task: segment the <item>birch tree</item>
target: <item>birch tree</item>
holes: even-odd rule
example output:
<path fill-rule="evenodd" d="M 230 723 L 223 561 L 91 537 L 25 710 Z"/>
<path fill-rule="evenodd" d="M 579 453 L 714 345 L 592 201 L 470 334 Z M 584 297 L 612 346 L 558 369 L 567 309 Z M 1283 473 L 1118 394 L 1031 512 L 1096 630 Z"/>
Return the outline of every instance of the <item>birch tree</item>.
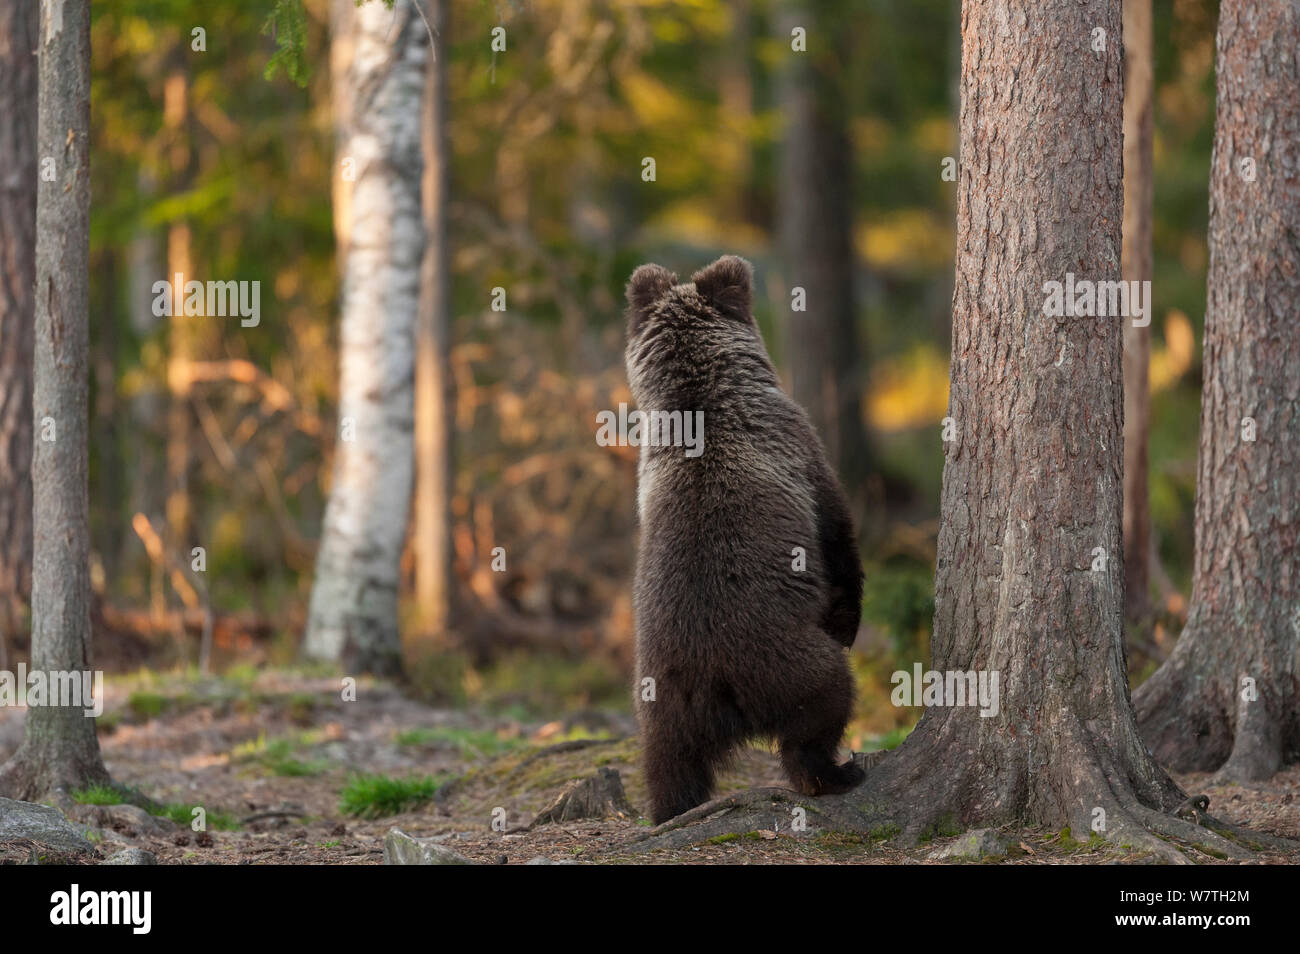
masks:
<path fill-rule="evenodd" d="M 413 482 L 414 355 L 424 228 L 421 212 L 421 97 L 430 50 L 426 28 L 410 0 L 398 0 L 391 10 L 377 2 L 355 7 L 352 0 L 333 0 L 331 5 L 332 75 L 337 147 L 336 225 L 343 282 L 341 307 L 339 421 L 332 484 L 324 518 L 303 652 L 310 658 L 338 661 L 351 669 L 387 673 L 399 671 L 401 647 L 397 616 L 400 561 L 407 530 Z"/>

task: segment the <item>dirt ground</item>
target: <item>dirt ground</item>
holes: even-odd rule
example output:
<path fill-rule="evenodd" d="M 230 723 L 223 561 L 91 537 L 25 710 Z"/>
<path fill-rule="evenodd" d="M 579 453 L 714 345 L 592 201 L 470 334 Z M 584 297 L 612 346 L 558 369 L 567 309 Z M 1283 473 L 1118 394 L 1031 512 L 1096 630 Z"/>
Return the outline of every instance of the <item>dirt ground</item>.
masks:
<path fill-rule="evenodd" d="M 431 708 L 386 683 L 360 682 L 355 701 L 343 701 L 338 680 L 270 671 L 236 684 L 226 680 L 158 680 L 145 686 L 110 677 L 100 736 L 104 757 L 113 777 L 161 803 L 202 806 L 209 815 L 208 831 L 196 834 L 189 826 L 134 810 L 77 804 L 60 805 L 87 833 L 103 857 L 125 846 L 148 849 L 164 864 L 381 864 L 384 836 L 394 826 L 418 837 L 433 837 L 480 863 L 523 863 L 536 858 L 604 863 L 938 863 L 929 856 L 952 838 L 941 838 L 906 849 L 884 841 L 826 832 L 759 831 L 673 850 L 638 852 L 634 841 L 650 824 L 636 813 L 646 805 L 632 721 L 626 713 L 587 711 L 556 721 Z M 1212 813 L 1234 823 L 1300 840 L 1300 766 L 1293 766 L 1260 787 L 1208 786 L 1204 775 L 1178 778 L 1186 791 L 1209 794 Z M 630 818 L 525 826 L 573 780 L 592 776 L 601 765 L 618 769 L 634 813 Z M 434 800 L 407 811 L 368 819 L 344 813 L 340 793 L 358 771 L 394 777 L 433 776 L 442 783 Z M 1000 864 L 1106 863 L 1132 861 L 1114 847 L 1082 844 L 1057 831 L 1002 831 L 1013 847 Z M 751 748 L 722 779 L 719 792 L 784 784 L 773 754 Z M 0 761 L 21 742 L 21 712 L 0 709 Z M 1260 854 L 1263 863 L 1300 862 L 1300 855 Z M 21 860 L 22 846 L 0 846 L 0 860 Z M 1196 863 L 1226 863 L 1187 848 Z"/>

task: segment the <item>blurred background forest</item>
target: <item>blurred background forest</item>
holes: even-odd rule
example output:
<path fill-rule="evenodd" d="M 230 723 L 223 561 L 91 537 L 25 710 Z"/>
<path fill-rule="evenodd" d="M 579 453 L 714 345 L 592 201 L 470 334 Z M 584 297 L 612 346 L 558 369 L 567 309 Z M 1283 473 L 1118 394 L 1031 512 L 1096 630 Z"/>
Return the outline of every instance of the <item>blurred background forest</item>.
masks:
<path fill-rule="evenodd" d="M 775 5 L 764 0 L 538 0 L 526 3 L 461 0 L 449 5 L 451 363 L 455 384 L 453 537 L 460 609 L 450 632 L 425 631 L 409 598 L 404 603 L 407 670 L 416 691 L 441 704 L 628 707 L 636 449 L 597 446 L 595 413 L 631 401 L 623 368 L 623 284 L 636 265 L 654 260 L 685 276 L 724 252 L 745 255 L 756 267 L 758 317 L 777 367 L 788 373 L 786 286 L 780 282 L 780 223 L 782 187 L 782 33 Z M 194 665 L 205 605 L 212 607 L 213 668 L 292 661 L 303 632 L 337 426 L 339 278 L 331 190 L 336 158 L 330 107 L 328 3 L 306 0 L 306 85 L 263 73 L 275 49 L 263 3 L 210 2 L 201 9 L 181 0 L 93 5 L 91 504 L 96 665 L 112 670 Z M 851 190 L 853 321 L 862 350 L 860 414 L 871 438 L 870 474 L 865 478 L 866 629 L 853 652 L 864 688 L 850 746 L 902 732 L 916 714 L 888 704 L 889 673 L 927 659 L 948 371 L 956 185 L 941 173 L 956 150 L 958 5 L 950 0 L 875 0 L 827 6 L 822 17 L 842 44 L 815 90 L 844 121 Z M 1135 678 L 1146 674 L 1178 635 L 1190 579 L 1213 100 L 1215 3 L 1203 0 L 1155 2 L 1155 203 L 1150 442 L 1155 633 L 1130 649 Z M 262 320 L 252 329 L 229 317 L 177 322 L 153 317 L 153 281 L 175 274 L 262 281 Z M 206 587 L 163 564 L 155 540 L 182 527 L 207 546 Z M 508 541 L 508 571 L 491 572 L 488 553 Z M 207 28 L 207 54 L 189 53 L 193 26 Z M 489 33 L 505 25 L 509 47 L 493 54 Z M 505 312 L 490 307 L 495 286 L 510 289 Z M 641 177 L 646 156 L 657 158 L 654 182 Z"/>

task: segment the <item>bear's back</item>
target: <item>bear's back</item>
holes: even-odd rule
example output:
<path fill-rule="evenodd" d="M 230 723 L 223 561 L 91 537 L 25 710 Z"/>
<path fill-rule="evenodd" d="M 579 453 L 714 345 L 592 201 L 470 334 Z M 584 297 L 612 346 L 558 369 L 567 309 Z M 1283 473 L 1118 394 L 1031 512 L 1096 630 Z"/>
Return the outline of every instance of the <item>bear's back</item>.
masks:
<path fill-rule="evenodd" d="M 643 447 L 638 492 L 643 518 L 634 597 L 639 651 L 729 664 L 748 654 L 769 654 L 791 651 L 790 640 L 820 619 L 825 597 L 810 458 L 821 450 L 803 412 L 781 391 L 770 389 L 742 410 L 716 406 L 705 410 L 703 454 L 691 459 L 678 447 Z"/>

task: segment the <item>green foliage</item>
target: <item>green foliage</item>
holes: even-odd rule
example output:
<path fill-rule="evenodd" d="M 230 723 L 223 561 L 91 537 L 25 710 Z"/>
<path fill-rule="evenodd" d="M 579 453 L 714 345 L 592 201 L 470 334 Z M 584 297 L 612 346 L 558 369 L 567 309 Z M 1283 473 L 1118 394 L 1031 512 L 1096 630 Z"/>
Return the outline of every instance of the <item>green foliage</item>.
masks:
<path fill-rule="evenodd" d="M 132 692 L 128 700 L 128 706 L 135 715 L 144 718 L 153 718 L 157 717 L 170 707 L 172 700 L 167 696 L 160 693 L 144 690 Z"/>
<path fill-rule="evenodd" d="M 881 736 L 870 739 L 865 742 L 862 750 L 866 752 L 881 751 L 891 751 L 899 746 L 908 737 L 915 726 L 909 725 L 895 728 Z"/>
<path fill-rule="evenodd" d="M 448 747 L 456 749 L 461 756 L 467 758 L 483 758 L 496 756 L 528 745 L 525 740 L 518 737 L 506 738 L 491 730 L 439 726 L 435 727 L 423 727 L 397 733 L 396 741 L 399 746 L 414 747 Z"/>
<path fill-rule="evenodd" d="M 866 619 L 882 627 L 889 635 L 897 653 L 903 655 L 915 652 L 920 644 L 919 634 L 929 632 L 934 610 L 933 583 L 933 570 L 912 562 L 899 565 L 888 565 L 867 569 L 864 584 L 863 614 Z"/>
<path fill-rule="evenodd" d="M 434 704 L 459 707 L 469 704 L 525 720 L 594 707 L 626 709 L 630 706 L 627 677 L 614 662 L 596 657 L 572 658 L 558 654 L 517 651 L 503 654 L 488 666 L 476 667 L 465 653 L 443 652 L 421 654 L 408 665 L 411 681 L 422 697 Z"/>
<path fill-rule="evenodd" d="M 278 737 L 268 740 L 263 732 L 255 741 L 239 745 L 231 754 L 235 761 L 259 765 L 272 774 L 283 777 L 313 777 L 324 773 L 329 767 L 329 762 L 319 759 L 306 759 L 298 757 L 299 750 L 314 743 L 315 734 L 305 733 L 299 736 Z"/>
<path fill-rule="evenodd" d="M 305 88 L 311 72 L 306 53 L 307 30 L 305 9 L 302 0 L 274 0 L 274 4 L 262 28 L 262 33 L 271 35 L 277 44 L 277 49 L 267 63 L 264 73 L 266 80 L 272 80 L 282 70 L 294 83 Z"/>
<path fill-rule="evenodd" d="M 355 776 L 349 781 L 341 793 L 340 810 L 343 814 L 364 818 L 379 818 L 399 814 L 430 802 L 446 779 L 433 777 L 397 778 L 376 774 L 363 773 Z"/>

